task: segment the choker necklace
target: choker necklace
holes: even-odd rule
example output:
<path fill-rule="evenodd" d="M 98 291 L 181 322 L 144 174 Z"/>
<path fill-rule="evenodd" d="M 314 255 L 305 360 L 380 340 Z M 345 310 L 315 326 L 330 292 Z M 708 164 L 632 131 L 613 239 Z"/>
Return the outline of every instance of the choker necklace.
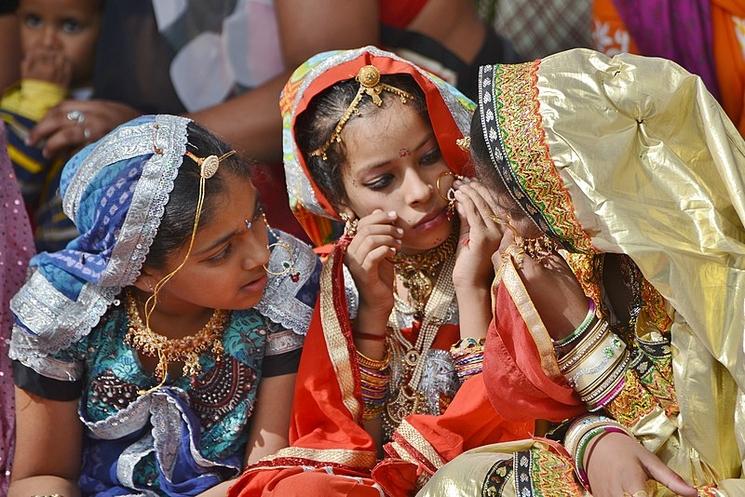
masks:
<path fill-rule="evenodd" d="M 454 229 L 448 239 L 438 246 L 423 253 L 412 255 L 399 255 L 394 259 L 395 273 L 401 280 L 403 285 L 408 291 L 408 303 L 414 310 L 415 318 L 422 320 L 426 304 L 433 289 L 433 279 L 445 261 L 455 253 L 456 247 L 456 234 Z"/>
<path fill-rule="evenodd" d="M 218 363 L 223 353 L 223 348 L 221 340 L 224 330 L 227 324 L 230 313 L 224 310 L 215 310 L 207 324 L 200 330 L 196 334 L 181 338 L 168 338 L 146 327 L 140 317 L 136 300 L 130 291 L 127 295 L 128 330 L 124 341 L 140 353 L 153 357 L 157 355 L 158 361 L 154 374 L 161 383 L 165 381 L 168 370 L 168 364 L 172 362 L 184 362 L 182 372 L 185 377 L 193 377 L 199 374 L 202 368 L 199 362 L 199 355 L 209 349 Z"/>

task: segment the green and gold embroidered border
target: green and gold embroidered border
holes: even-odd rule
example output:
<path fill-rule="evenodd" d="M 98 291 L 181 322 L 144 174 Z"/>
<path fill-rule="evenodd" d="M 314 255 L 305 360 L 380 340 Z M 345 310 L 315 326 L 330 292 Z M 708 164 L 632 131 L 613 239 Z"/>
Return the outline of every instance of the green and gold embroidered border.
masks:
<path fill-rule="evenodd" d="M 523 199 L 523 208 L 529 211 L 538 211 L 550 230 L 573 249 L 588 253 L 594 251 L 589 237 L 576 218 L 571 198 L 551 157 L 542 123 L 538 98 L 537 77 L 540 61 L 532 63 L 496 66 L 494 77 L 494 97 L 496 109 L 496 118 L 505 160 L 509 165 L 511 172 L 529 198 L 529 204 Z"/>

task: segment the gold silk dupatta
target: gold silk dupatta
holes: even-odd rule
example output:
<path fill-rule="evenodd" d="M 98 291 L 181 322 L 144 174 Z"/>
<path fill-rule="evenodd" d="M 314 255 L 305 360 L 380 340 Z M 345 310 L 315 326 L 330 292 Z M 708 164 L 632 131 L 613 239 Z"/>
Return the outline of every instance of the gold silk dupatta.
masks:
<path fill-rule="evenodd" d="M 715 483 L 728 495 L 745 495 L 742 467 L 745 456 L 745 233 L 745 142 L 699 79 L 670 61 L 623 54 L 612 58 L 589 50 L 575 49 L 527 64 L 482 66 L 480 77 L 480 118 L 491 161 L 511 196 L 540 229 L 560 240 L 569 252 L 626 254 L 638 266 L 651 291 L 665 297 L 661 305 L 670 316 L 669 332 L 672 348 L 672 375 L 680 413 L 668 412 L 668 419 L 636 419 L 636 434 L 687 480 L 696 485 Z"/>

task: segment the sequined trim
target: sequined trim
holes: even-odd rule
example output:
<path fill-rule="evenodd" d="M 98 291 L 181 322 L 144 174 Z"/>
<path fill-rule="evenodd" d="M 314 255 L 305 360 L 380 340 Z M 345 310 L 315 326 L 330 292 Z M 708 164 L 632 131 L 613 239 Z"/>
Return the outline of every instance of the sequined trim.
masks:
<path fill-rule="evenodd" d="M 112 440 L 124 437 L 140 430 L 150 422 L 153 431 L 146 433 L 137 441 L 124 450 L 117 466 L 117 477 L 129 487 L 148 492 L 134 484 L 134 473 L 137 463 L 144 457 L 154 451 L 159 465 L 167 478 L 171 479 L 176 460 L 179 454 L 183 427 L 188 431 L 189 451 L 196 464 L 205 469 L 214 468 L 228 469 L 234 475 L 240 471 L 238 467 L 217 463 L 202 456 L 197 449 L 196 442 L 198 435 L 176 397 L 184 397 L 184 393 L 174 388 L 164 388 L 142 396 L 125 409 L 100 422 L 92 423 L 81 418 L 93 437 Z"/>
<path fill-rule="evenodd" d="M 424 458 L 431 467 L 436 470 L 443 466 L 446 462 L 420 432 L 405 419 L 401 423 L 396 431 L 396 435 L 401 437 L 405 443 L 417 452 L 411 455 L 416 459 Z"/>
<path fill-rule="evenodd" d="M 313 313 L 314 298 L 312 304 L 305 303 L 298 299 L 298 293 L 304 289 L 311 279 L 317 277 L 317 273 L 320 263 L 318 258 L 308 245 L 294 237 L 281 231 L 275 230 L 278 237 L 286 246 L 275 246 L 270 256 L 269 268 L 272 273 L 285 273 L 281 275 L 270 275 L 263 296 L 255 308 L 263 315 L 278 324 L 303 336 L 307 333 Z M 282 263 L 289 258 L 295 270 L 288 273 Z M 289 253 L 285 247 L 291 247 Z"/>
<path fill-rule="evenodd" d="M 282 330 L 284 331 L 270 332 L 267 336 L 267 343 L 265 351 L 266 356 L 278 355 L 296 350 L 302 348 L 303 344 L 303 336 L 292 330 Z"/>
<path fill-rule="evenodd" d="M 119 482 L 124 486 L 128 488 L 137 489 L 144 493 L 138 495 L 144 495 L 150 497 L 158 497 L 157 492 L 144 489 L 138 487 L 134 480 L 135 473 L 135 469 L 138 463 L 154 451 L 152 444 L 153 440 L 151 435 L 148 433 L 139 440 L 126 448 L 124 450 L 117 460 L 116 475 Z"/>
<path fill-rule="evenodd" d="M 36 337 L 14 327 L 10 342 L 9 357 L 14 360 L 18 360 L 22 364 L 43 376 L 60 381 L 76 381 L 80 379 L 84 371 L 84 365 L 80 362 L 69 362 L 56 359 L 54 357 L 38 353 Z"/>
<path fill-rule="evenodd" d="M 98 322 L 118 292 L 118 289 L 104 288 L 88 283 L 82 287 L 77 300 L 70 300 L 53 286 L 38 270 L 11 300 L 10 305 L 11 309 L 18 319 L 28 331 L 18 325 L 14 326 L 10 353 L 12 359 L 27 360 L 31 356 L 43 357 L 63 350 L 89 333 Z M 27 339 L 21 339 L 17 334 L 27 334 Z"/>
<path fill-rule="evenodd" d="M 160 225 L 161 220 L 186 150 L 188 119 L 166 115 L 157 115 L 154 122 L 148 125 L 150 135 L 144 139 L 151 152 L 155 146 L 164 153 L 155 153 L 146 161 L 134 191 L 131 204 L 118 236 L 109 262 L 100 282 L 101 287 L 123 287 L 132 284 L 138 276 Z M 132 147 L 132 141 L 120 139 L 111 151 L 111 156 L 104 159 L 110 163 L 114 160 L 120 160 L 128 150 L 117 150 L 117 147 Z"/>
<path fill-rule="evenodd" d="M 572 201 L 551 158 L 542 124 L 538 100 L 537 77 L 540 61 L 530 63 L 506 65 L 484 66 L 480 67 L 479 84 L 480 100 L 483 104 L 480 113 L 484 136 L 494 165 L 502 180 L 516 202 L 541 230 L 554 235 L 571 251 L 594 252 L 590 238 L 576 219 Z"/>
<path fill-rule="evenodd" d="M 354 280 L 346 264 L 343 268 L 343 273 L 345 289 L 345 295 L 347 300 L 349 316 L 352 320 L 356 319 L 359 307 L 359 294 Z"/>
<path fill-rule="evenodd" d="M 158 115 L 153 122 L 137 126 L 119 128 L 118 132 L 104 138 L 80 167 L 65 193 L 65 213 L 74 219 L 82 196 L 90 182 L 103 167 L 111 162 L 152 152 L 156 146 L 165 153 L 155 153 L 145 162 L 141 176 L 134 191 L 132 201 L 106 269 L 97 285 L 85 283 L 76 301 L 70 300 L 55 288 L 37 270 L 11 302 L 11 308 L 25 328 L 36 337 L 32 339 L 37 357 L 53 354 L 86 336 L 99 321 L 122 287 L 132 284 L 138 275 L 157 231 L 186 147 L 186 127 L 190 120 L 174 116 Z M 17 357 L 30 354 L 30 350 L 14 352 Z M 26 332 L 22 328 L 16 327 L 13 334 Z"/>
<path fill-rule="evenodd" d="M 352 368 L 352 358 L 349 352 L 349 345 L 347 339 L 344 335 L 334 303 L 334 281 L 333 268 L 334 264 L 341 264 L 341 261 L 335 261 L 338 252 L 329 257 L 322 270 L 320 286 L 320 309 L 322 326 L 327 346 L 327 350 L 335 371 L 343 402 L 354 420 L 359 419 L 361 408 L 360 401 L 355 394 L 355 381 Z"/>
<path fill-rule="evenodd" d="M 377 461 L 375 453 L 371 451 L 340 449 L 314 449 L 299 447 L 288 447 L 280 450 L 275 454 L 262 459 L 259 462 L 247 469 L 251 471 L 272 467 L 282 466 L 289 461 L 296 463 L 287 465 L 297 465 L 297 462 L 304 461 L 306 465 L 318 466 L 329 465 L 359 469 L 368 469 L 373 467 Z"/>

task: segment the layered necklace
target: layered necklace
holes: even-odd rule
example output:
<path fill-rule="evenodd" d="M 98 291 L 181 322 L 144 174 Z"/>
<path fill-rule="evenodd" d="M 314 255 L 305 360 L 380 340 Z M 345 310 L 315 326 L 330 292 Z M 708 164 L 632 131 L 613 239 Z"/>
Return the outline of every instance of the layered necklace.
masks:
<path fill-rule="evenodd" d="M 183 362 L 182 374 L 186 377 L 193 377 L 198 375 L 202 370 L 198 356 L 209 349 L 215 358 L 219 362 L 223 353 L 222 336 L 230 315 L 229 311 L 221 310 L 215 310 L 206 325 L 200 330 L 196 334 L 181 338 L 168 338 L 146 327 L 140 318 L 136 299 L 130 291 L 127 295 L 128 330 L 124 341 L 140 353 L 159 359 L 154 373 L 159 381 L 164 382 L 167 375 L 169 363 L 178 362 Z"/>
<path fill-rule="evenodd" d="M 394 263 L 396 275 L 408 292 L 408 303 L 414 311 L 415 319 L 423 320 L 426 305 L 434 287 L 433 279 L 447 259 L 452 257 L 455 253 L 457 241 L 455 230 L 448 239 L 435 248 L 420 254 L 410 255 L 400 255 L 395 258 Z"/>
<path fill-rule="evenodd" d="M 452 273 L 455 261 L 456 236 L 454 233 L 449 239 L 436 248 L 423 254 L 405 257 L 405 262 L 396 260 L 395 269 L 405 288 L 409 289 L 410 301 L 419 317 L 415 316 L 420 325 L 416 340 L 413 344 L 403 335 L 395 309 L 391 314 L 389 324 L 392 330 L 392 339 L 389 343 L 391 352 L 391 363 L 401 365 L 401 380 L 397 391 L 387 403 L 383 415 L 384 437 L 388 440 L 404 418 L 410 414 L 423 412 L 426 402 L 419 390 L 425 363 L 424 359 L 442 325 L 447 318 L 455 293 L 452 278 Z M 417 295 L 412 298 L 412 288 Z M 431 283 L 436 274 L 436 282 Z"/>

